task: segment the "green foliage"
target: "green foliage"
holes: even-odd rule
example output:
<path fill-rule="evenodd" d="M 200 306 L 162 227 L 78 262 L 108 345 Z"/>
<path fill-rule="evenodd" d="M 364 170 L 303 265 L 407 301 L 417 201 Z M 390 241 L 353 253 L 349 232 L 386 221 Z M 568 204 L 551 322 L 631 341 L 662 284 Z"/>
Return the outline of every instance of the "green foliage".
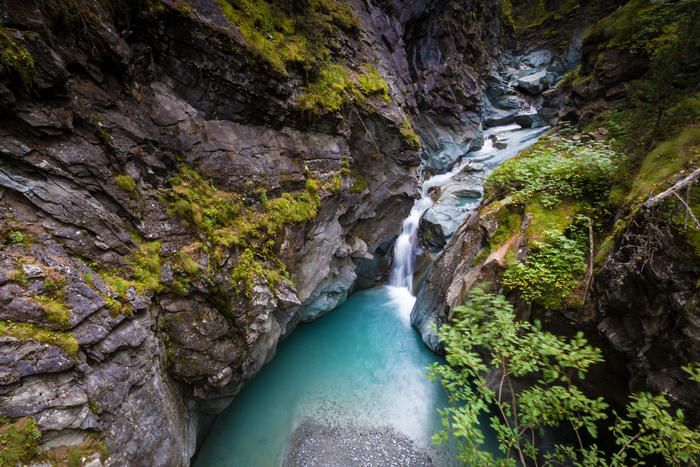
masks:
<path fill-rule="evenodd" d="M 700 364 L 696 363 L 691 363 L 681 368 L 688 374 L 688 375 L 690 379 L 698 383 L 700 383 Z"/>
<path fill-rule="evenodd" d="M 568 340 L 541 330 L 538 325 L 516 320 L 510 303 L 503 297 L 475 289 L 464 306 L 455 308 L 453 321 L 439 329 L 440 338 L 445 347 L 447 364 L 432 364 L 428 377 L 439 380 L 448 394 L 450 406 L 440 411 L 445 429 L 434 436 L 435 442 L 444 442 L 453 437 L 458 449 L 458 460 L 467 465 L 487 465 L 491 466 L 540 465 L 608 466 L 641 465 L 648 456 L 660 454 L 669 465 L 695 465 L 700 449 L 700 434 L 684 425 L 682 411 L 671 412 L 669 403 L 664 395 L 637 394 L 632 397 L 625 415 L 613 412 L 614 420 L 611 429 L 618 447 L 615 452 L 603 453 L 596 444 L 599 423 L 609 418 L 608 405 L 604 399 L 587 397 L 579 386 L 592 366 L 603 361 L 601 350 L 590 346 L 581 333 Z M 556 444 L 552 446 L 535 442 L 546 428 L 575 435 L 576 445 Z M 486 439 L 482 425 L 487 416 L 503 457 L 498 457 L 484 449 Z M 518 379 L 521 390 L 514 392 L 513 379 Z"/>
<path fill-rule="evenodd" d="M 5 418 L 0 418 L 0 467 L 14 467 L 18 465 L 24 465 L 32 461 L 39 452 L 39 442 L 41 438 L 41 432 L 33 418 L 23 418 L 12 420 Z"/>
<path fill-rule="evenodd" d="M 532 246 L 533 250 L 524 262 L 519 262 L 509 266 L 503 275 L 501 282 L 508 289 L 517 290 L 525 301 L 532 303 L 537 303 L 547 309 L 558 309 L 564 306 L 566 300 L 574 290 L 586 269 L 585 256 L 585 250 L 580 243 L 557 232 L 546 232 L 544 242 L 534 242 Z"/>
<path fill-rule="evenodd" d="M 132 195 L 136 192 L 137 187 L 136 182 L 133 177 L 127 174 L 115 176 L 114 180 L 117 186 L 123 191 Z"/>
<path fill-rule="evenodd" d="M 536 144 L 516 157 L 505 162 L 490 175 L 485 185 L 486 195 L 490 198 L 509 196 L 516 202 L 524 203 L 536 196 L 542 205 L 549 208 L 556 206 L 566 198 L 583 199 L 599 199 L 607 194 L 615 175 L 620 155 L 606 143 L 591 141 L 584 142 L 561 134 L 544 138 Z"/>
<path fill-rule="evenodd" d="M 10 321 L 0 321 L 0 335 L 10 336 L 23 341 L 30 340 L 44 343 L 58 347 L 64 350 L 69 356 L 75 356 L 79 350 L 79 345 L 74 335 L 68 332 L 64 332 L 54 331 L 25 323 L 17 323 Z"/>
<path fill-rule="evenodd" d="M 367 97 L 379 94 L 386 103 L 390 102 L 388 85 L 373 66 L 366 66 L 363 73 L 356 73 L 346 66 L 327 62 L 321 69 L 317 80 L 307 85 L 303 94 L 298 97 L 297 102 L 302 109 L 318 115 L 341 110 L 344 105 L 351 102 L 364 103 Z"/>
<path fill-rule="evenodd" d="M 677 410 L 675 414 L 670 413 L 670 403 L 664 395 L 653 395 L 646 393 L 634 394 L 627 406 L 627 418 L 616 417 L 616 422 L 612 429 L 616 442 L 620 449 L 613 457 L 611 464 L 616 466 L 633 465 L 638 465 L 640 461 L 651 454 L 660 455 L 668 465 L 697 465 L 697 460 L 700 455 L 700 433 L 690 429 L 684 424 L 684 417 L 681 410 Z"/>
<path fill-rule="evenodd" d="M 577 381 L 583 378 L 591 366 L 602 361 L 601 351 L 590 346 L 580 334 L 569 340 L 542 331 L 532 324 L 515 320 L 512 307 L 504 298 L 475 289 L 466 305 L 455 309 L 453 322 L 439 329 L 440 338 L 445 347 L 447 364 L 432 364 L 429 377 L 438 379 L 449 394 L 450 407 L 440 410 L 446 430 L 436 436 L 437 441 L 448 439 L 450 431 L 459 449 L 458 460 L 468 465 L 516 465 L 510 457 L 517 456 L 524 465 L 526 458 L 537 459 L 538 448 L 529 440 L 546 427 L 587 431 L 595 435 L 597 422 L 605 418 L 606 403 L 601 399 L 590 399 L 578 389 Z M 494 411 L 489 420 L 505 459 L 498 458 L 483 449 L 485 438 L 480 420 Z M 535 381 L 521 393 L 513 393 L 510 378 L 527 378 Z M 496 367 L 501 377 L 494 387 L 489 384 L 489 369 Z"/>
<path fill-rule="evenodd" d="M 419 150 L 421 146 L 421 142 L 420 138 L 414 129 L 410 119 L 406 118 L 402 124 L 400 128 L 401 134 L 407 142 L 409 147 L 415 150 Z"/>
<path fill-rule="evenodd" d="M 25 246 L 28 242 L 28 237 L 21 231 L 17 230 L 13 230 L 8 233 L 7 238 L 9 242 L 13 246 Z"/>
<path fill-rule="evenodd" d="M 358 21 L 348 4 L 334 0 L 309 0 L 302 12 L 281 0 L 216 0 L 225 17 L 239 30 L 247 45 L 275 70 L 282 74 L 287 74 L 287 63 L 299 63 L 307 70 L 313 70 L 326 61 L 330 55 L 329 49 L 342 31 L 353 32 L 359 28 Z"/>
<path fill-rule="evenodd" d="M 13 39 L 14 30 L 5 28 L 0 28 L 0 63 L 11 73 L 21 80 L 26 87 L 30 87 L 35 71 L 35 65 L 33 57 L 29 51 Z"/>
<path fill-rule="evenodd" d="M 169 198 L 171 212 L 186 221 L 205 241 L 203 248 L 216 259 L 222 257 L 225 250 L 235 248 L 242 252 L 240 260 L 233 273 L 232 282 L 236 291 L 248 297 L 252 291 L 253 275 L 266 280 L 271 285 L 277 284 L 281 278 L 286 276 L 286 269 L 275 255 L 276 240 L 286 225 L 314 220 L 320 206 L 319 190 L 333 186 L 323 186 L 317 179 L 307 178 L 305 189 L 295 193 L 284 193 L 273 200 L 259 193 L 260 205 L 245 205 L 240 195 L 219 190 L 195 171 L 183 165 L 177 175 L 171 178 L 172 189 Z"/>

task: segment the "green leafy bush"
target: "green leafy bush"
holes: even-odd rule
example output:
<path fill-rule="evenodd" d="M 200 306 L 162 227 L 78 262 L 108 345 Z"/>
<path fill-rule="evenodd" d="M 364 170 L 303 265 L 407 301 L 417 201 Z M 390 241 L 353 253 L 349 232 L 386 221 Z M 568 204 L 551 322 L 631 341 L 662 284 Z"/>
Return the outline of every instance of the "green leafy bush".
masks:
<path fill-rule="evenodd" d="M 445 429 L 433 437 L 438 444 L 453 439 L 458 449 L 458 461 L 468 465 L 488 466 L 545 465 L 610 466 L 640 465 L 648 456 L 660 454 L 669 465 L 695 465 L 700 451 L 700 433 L 687 427 L 681 411 L 671 412 L 666 396 L 643 393 L 632 396 L 624 414 L 610 413 L 605 399 L 588 397 L 579 386 L 592 366 L 603 361 L 601 350 L 589 345 L 581 332 L 569 340 L 541 330 L 538 325 L 516 320 L 512 306 L 504 297 L 475 289 L 464 306 L 455 308 L 452 322 L 441 327 L 438 333 L 446 351 L 446 364 L 432 364 L 428 377 L 439 380 L 447 392 L 450 406 L 439 410 Z M 600 423 L 612 417 L 611 430 L 617 446 L 612 452 L 602 452 L 596 444 Z M 558 431 L 562 439 L 567 432 L 577 441 L 572 445 L 560 443 L 550 444 L 537 442 L 546 429 Z M 498 443 L 500 455 L 487 451 L 483 418 L 487 418 Z M 515 391 L 513 383 L 516 379 L 521 390 Z"/>
<path fill-rule="evenodd" d="M 570 295 L 586 270 L 585 249 L 576 241 L 556 232 L 548 232 L 544 242 L 536 242 L 532 245 L 533 250 L 524 263 L 520 262 L 510 265 L 504 273 L 501 282 L 508 289 L 517 290 L 525 301 L 532 303 L 537 303 L 547 309 L 557 309 L 563 307 L 566 300 Z"/>
<path fill-rule="evenodd" d="M 594 200 L 606 195 L 614 179 L 620 157 L 607 143 L 601 142 L 576 140 L 572 137 L 561 134 L 545 138 L 540 142 L 516 157 L 505 162 L 490 175 L 485 186 L 487 197 L 492 198 L 510 196 L 517 202 L 524 203 L 537 196 L 540 202 L 546 207 L 554 207 L 567 198 L 579 199 L 586 198 Z"/>

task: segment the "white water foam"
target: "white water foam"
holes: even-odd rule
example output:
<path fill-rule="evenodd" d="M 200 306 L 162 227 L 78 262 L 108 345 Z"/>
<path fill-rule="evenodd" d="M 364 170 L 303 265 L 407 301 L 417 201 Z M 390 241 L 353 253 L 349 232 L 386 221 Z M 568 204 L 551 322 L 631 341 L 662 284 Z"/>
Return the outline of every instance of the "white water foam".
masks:
<path fill-rule="evenodd" d="M 436 175 L 423 182 L 421 198 L 415 201 L 409 215 L 403 222 L 402 230 L 395 243 L 392 268 L 390 272 L 389 283 L 390 288 L 406 289 L 409 296 L 413 296 L 413 279 L 416 258 L 419 252 L 418 239 L 418 229 L 420 221 L 425 212 L 432 207 L 435 203 L 430 194 L 432 188 L 446 185 L 469 164 L 476 161 L 480 162 L 495 157 L 498 153 L 503 153 L 504 159 L 510 157 L 534 142 L 538 136 L 544 132 L 546 128 L 522 130 L 517 124 L 490 128 L 484 131 L 484 143 L 481 149 L 470 154 L 469 158 L 464 158 L 450 171 L 444 174 Z M 491 135 L 506 134 L 522 133 L 523 137 L 508 149 L 504 150 L 495 149 Z"/>

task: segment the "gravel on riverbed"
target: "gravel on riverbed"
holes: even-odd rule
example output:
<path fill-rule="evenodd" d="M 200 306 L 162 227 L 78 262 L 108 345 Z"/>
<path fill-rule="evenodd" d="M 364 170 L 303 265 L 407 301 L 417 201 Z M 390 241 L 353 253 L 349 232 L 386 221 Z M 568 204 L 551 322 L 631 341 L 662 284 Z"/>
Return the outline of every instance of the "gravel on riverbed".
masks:
<path fill-rule="evenodd" d="M 390 428 L 370 429 L 351 427 L 329 427 L 311 422 L 304 422 L 295 431 L 290 439 L 285 456 L 284 467 L 341 467 L 370 466 L 405 467 L 434 466 L 430 456 L 407 437 Z"/>

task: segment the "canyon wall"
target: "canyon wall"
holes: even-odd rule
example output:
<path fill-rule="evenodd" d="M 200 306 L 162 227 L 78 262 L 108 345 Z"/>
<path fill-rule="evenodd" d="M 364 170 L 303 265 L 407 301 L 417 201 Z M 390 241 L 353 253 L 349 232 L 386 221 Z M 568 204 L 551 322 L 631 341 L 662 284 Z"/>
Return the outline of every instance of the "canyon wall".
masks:
<path fill-rule="evenodd" d="M 446 322 L 475 286 L 506 294 L 522 319 L 541 319 L 545 328 L 565 335 L 581 331 L 605 352 L 608 365 L 592 390 L 622 402 L 628 393 L 644 390 L 664 392 L 695 422 L 699 418 L 697 392 L 683 367 L 699 360 L 697 279 L 700 275 L 696 224 L 691 219 L 697 211 L 697 185 L 683 183 L 696 177 L 699 157 L 697 87 L 698 65 L 697 2 L 659 3 L 632 1 L 620 6 L 598 2 L 557 2 L 567 8 L 561 13 L 537 17 L 538 2 L 513 2 L 515 19 L 521 21 L 520 45 L 535 43 L 567 56 L 577 40 L 581 63 L 551 89 L 543 92 L 542 118 L 564 124 L 514 160 L 487 185 L 484 202 L 460 226 L 429 271 L 412 314 L 412 322 L 430 348 L 442 351 L 433 325 Z M 606 186 L 599 191 L 590 184 L 576 185 L 582 173 L 559 172 L 555 178 L 532 182 L 548 169 L 548 161 L 577 156 L 608 158 L 617 168 L 599 179 Z M 592 20 L 581 34 L 570 34 L 583 17 Z M 566 257 L 566 247 L 579 244 L 576 255 Z M 620 379 L 627 389 L 618 390 L 615 381 Z M 539 273 L 536 268 L 544 264 L 549 273 Z M 584 7 L 598 16 L 581 15 Z M 543 183 L 530 193 L 531 183 Z"/>
<path fill-rule="evenodd" d="M 250 2 L 257 7 L 240 11 L 240 3 L 210 0 L 21 2 L 0 1 L 0 239 L 0 411 L 5 431 L 29 436 L 19 460 L 43 459 L 55 463 L 75 454 L 94 465 L 187 465 L 210 422 L 274 354 L 278 342 L 300 322 L 312 320 L 340 304 L 351 290 L 378 282 L 386 271 L 388 246 L 417 194 L 420 162 L 449 146 L 463 151 L 479 145 L 482 90 L 501 39 L 511 33 L 498 4 L 481 1 L 394 1 Z"/>

